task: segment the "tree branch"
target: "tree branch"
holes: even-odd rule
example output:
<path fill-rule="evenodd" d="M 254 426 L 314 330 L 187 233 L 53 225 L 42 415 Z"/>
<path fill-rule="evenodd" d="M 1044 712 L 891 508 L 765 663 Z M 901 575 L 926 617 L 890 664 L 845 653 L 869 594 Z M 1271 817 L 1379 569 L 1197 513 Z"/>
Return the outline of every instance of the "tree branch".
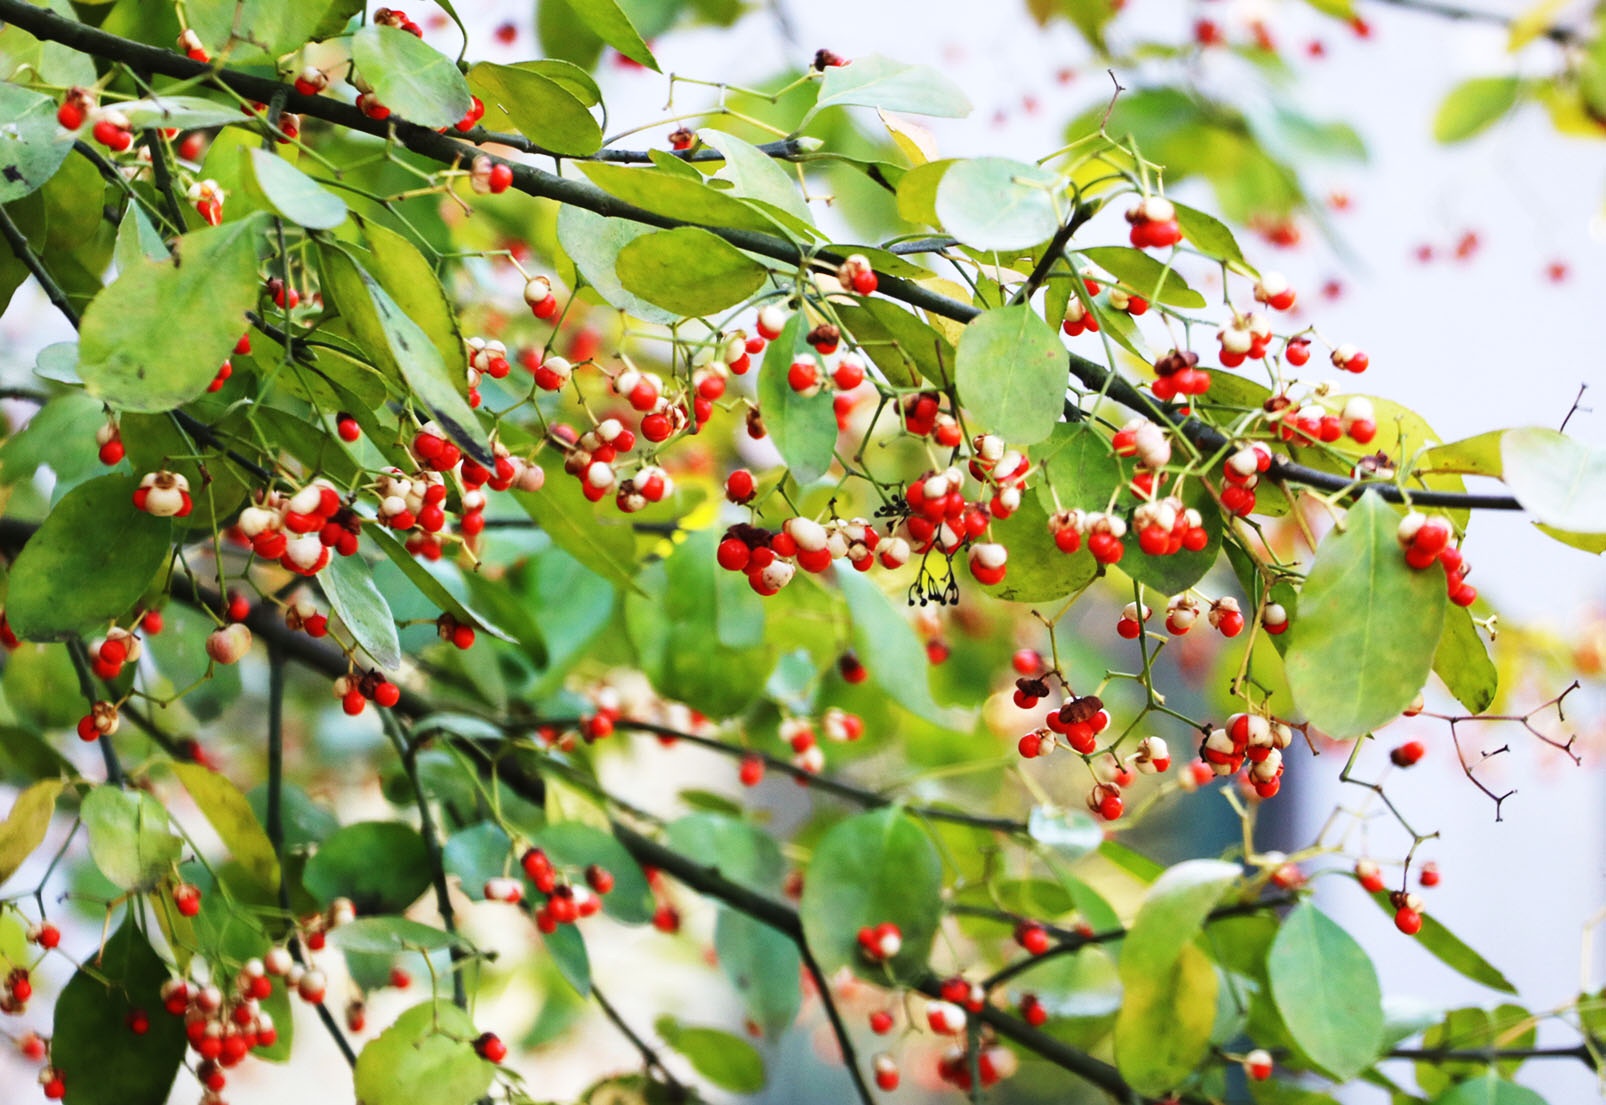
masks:
<path fill-rule="evenodd" d="M 112 35 L 20 0 L 0 0 L 0 16 L 40 39 L 57 42 L 94 56 L 128 64 L 141 71 L 182 79 L 205 77 L 243 96 L 266 103 L 281 95 L 287 109 L 345 128 L 393 140 L 420 155 L 449 166 L 469 164 L 481 152 L 474 145 L 394 117 L 381 122 L 367 118 L 354 106 L 323 96 L 305 96 L 272 79 L 198 63 L 172 51 Z M 1508 510 L 1523 509 L 1514 497 L 1430 491 L 1406 491 L 1392 484 L 1357 481 L 1278 459 L 1267 472 L 1270 479 L 1351 495 L 1370 489 L 1392 502 L 1410 501 L 1426 506 Z M 526 165 L 510 163 L 517 190 L 603 215 L 668 229 L 692 224 L 631 205 L 589 183 L 564 178 Z M 1155 412 L 1206 453 L 1216 453 L 1231 443 L 1220 431 L 1146 395 L 1130 382 L 1074 352 L 1069 355 L 1070 373 L 1086 387 L 1136 411 Z M 830 251 L 807 253 L 798 245 L 778 236 L 738 228 L 707 226 L 708 230 L 740 249 L 793 266 L 813 263 L 835 268 L 844 258 Z M 983 311 L 891 274 L 880 274 L 879 290 L 889 298 L 959 322 L 970 322 Z"/>

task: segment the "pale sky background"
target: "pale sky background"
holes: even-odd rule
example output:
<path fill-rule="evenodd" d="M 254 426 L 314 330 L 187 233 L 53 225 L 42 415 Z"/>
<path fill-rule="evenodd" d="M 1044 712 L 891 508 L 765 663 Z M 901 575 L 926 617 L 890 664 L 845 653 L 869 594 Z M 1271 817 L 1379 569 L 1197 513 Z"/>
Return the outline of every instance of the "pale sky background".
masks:
<path fill-rule="evenodd" d="M 1606 311 L 1606 272 L 1601 217 L 1606 145 L 1559 138 L 1536 108 L 1523 109 L 1489 136 L 1450 151 L 1434 146 L 1429 126 L 1439 97 L 1459 79 L 1511 70 L 1542 72 L 1554 61 L 1543 43 L 1513 62 L 1501 31 L 1362 4 L 1376 31 L 1367 43 L 1289 3 L 1264 6 L 1293 16 L 1278 37 L 1292 45 L 1318 34 L 1328 46 L 1328 59 L 1306 65 L 1291 95 L 1312 117 L 1348 119 L 1372 147 L 1372 164 L 1312 168 L 1316 194 L 1342 188 L 1354 203 L 1335 223 L 1364 268 L 1344 266 L 1319 245 L 1290 253 L 1244 238 L 1254 261 L 1286 270 L 1308 297 L 1329 276 L 1343 280 L 1345 295 L 1315 313 L 1325 333 L 1341 333 L 1370 352 L 1373 366 L 1360 383 L 1425 412 L 1446 441 L 1507 425 L 1557 425 L 1582 383 L 1592 388 L 1569 431 L 1594 446 L 1606 442 Z M 1512 730 L 1505 784 L 1520 789 L 1495 825 L 1491 806 L 1460 774 L 1441 731 L 1427 731 L 1431 752 L 1403 796 L 1409 816 L 1445 835 L 1424 851 L 1446 874 L 1427 900 L 1433 913 L 1505 971 L 1536 1010 L 1606 983 L 1601 967 L 1580 981 L 1579 951 L 1583 927 L 1606 902 L 1600 772 L 1580 770 Z M 874 52 L 943 67 L 978 105 L 971 119 L 933 124 L 944 155 L 1006 154 L 1028 160 L 1061 146 L 1063 122 L 1108 93 L 1108 78 L 1086 68 L 1086 49 L 1065 25 L 1039 31 L 1017 0 L 985 4 L 947 0 L 786 0 L 796 39 L 789 43 L 766 13 L 753 14 L 735 30 L 676 34 L 656 43 L 664 69 L 700 77 L 757 80 L 825 45 L 848 57 Z M 1478 586 L 1504 615 L 1567 630 L 1602 604 L 1606 574 L 1599 559 L 1551 543 L 1518 517 L 1487 516 L 1474 523 L 1470 548 Z M 1386 993 L 1419 996 L 1446 1004 L 1493 1003 L 1494 995 L 1463 981 L 1394 932 L 1388 920 L 1346 883 L 1319 895 L 1377 957 Z M 237 1105 L 281 1101 L 343 1083 L 310 1016 L 299 1025 L 308 1054 L 286 1069 L 248 1064 L 227 1095 Z M 629 1049 L 606 1026 L 591 1027 L 580 1066 L 529 1062 L 539 1096 L 570 1097 L 591 1071 L 631 1062 Z M 69 335 L 40 299 L 21 294 L 0 322 L 0 368 L 29 363 L 32 350 Z M 604 65 L 601 76 L 615 129 L 660 117 L 664 78 Z M 1131 0 L 1125 20 L 1185 28 L 1198 13 L 1230 25 L 1248 5 Z M 457 6 L 486 30 L 509 17 L 522 26 L 519 42 L 505 49 L 484 36 L 483 56 L 506 61 L 533 56 L 528 3 L 470 3 Z M 1595 1081 L 1579 1063 L 1529 1063 L 1520 1077 L 1558 1103 L 1593 1096 Z M 1411 255 L 1422 241 L 1445 248 L 1469 228 L 1484 242 L 1473 261 L 1418 264 Z M 1334 784 L 1302 797 L 1302 839 L 1314 835 L 1334 801 L 1359 802 Z M 629 955 L 598 965 L 616 998 L 630 987 Z M 1571 278 L 1551 285 L 1543 274 L 1552 258 L 1568 262 Z M 375 1023 L 402 1004 L 391 994 L 374 1004 Z M 1068 86 L 1054 78 L 1067 65 L 1080 73 Z M 1360 1088 L 1348 1100 L 1380 1101 L 1378 1092 Z M 433 7 L 420 0 L 408 9 L 420 21 Z M 1340 765 L 1334 756 L 1317 762 L 1334 777 Z M 0 1085 L 18 1072 L 0 1059 Z M 194 1088 L 179 1088 L 174 1101 L 193 1102 Z M 660 949 L 638 933 L 623 942 Z"/>

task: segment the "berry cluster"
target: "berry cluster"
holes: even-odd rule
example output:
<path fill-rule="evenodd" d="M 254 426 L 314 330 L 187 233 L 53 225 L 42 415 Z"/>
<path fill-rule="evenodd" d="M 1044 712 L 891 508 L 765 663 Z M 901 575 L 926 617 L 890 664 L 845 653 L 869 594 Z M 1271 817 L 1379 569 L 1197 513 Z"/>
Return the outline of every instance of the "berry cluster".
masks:
<path fill-rule="evenodd" d="M 1213 729 L 1202 742 L 1200 756 L 1216 776 L 1231 776 L 1247 766 L 1246 778 L 1260 798 L 1270 798 L 1277 794 L 1283 772 L 1283 750 L 1292 743 L 1292 729 L 1283 722 L 1256 714 L 1238 713 L 1229 717 L 1226 727 Z"/>
<path fill-rule="evenodd" d="M 1452 545 L 1453 529 L 1448 519 L 1441 516 L 1429 516 L 1413 511 L 1401 519 L 1396 536 L 1404 551 L 1407 564 L 1414 569 L 1423 570 L 1438 562 L 1445 574 L 1448 595 L 1451 602 L 1462 607 L 1470 606 L 1477 598 L 1477 589 L 1464 581 L 1469 568 L 1459 548 Z"/>
<path fill-rule="evenodd" d="M 601 909 L 601 897 L 612 890 L 615 877 L 606 869 L 594 864 L 585 869 L 583 884 L 576 884 L 556 868 L 543 850 L 534 847 L 525 852 L 520 861 L 524 874 L 543 899 L 538 907 L 532 903 L 531 912 L 541 933 L 551 934 L 562 924 L 573 924 L 582 918 L 592 916 Z M 523 886 L 517 879 L 502 877 L 488 880 L 483 893 L 487 899 L 518 904 L 523 898 Z"/>

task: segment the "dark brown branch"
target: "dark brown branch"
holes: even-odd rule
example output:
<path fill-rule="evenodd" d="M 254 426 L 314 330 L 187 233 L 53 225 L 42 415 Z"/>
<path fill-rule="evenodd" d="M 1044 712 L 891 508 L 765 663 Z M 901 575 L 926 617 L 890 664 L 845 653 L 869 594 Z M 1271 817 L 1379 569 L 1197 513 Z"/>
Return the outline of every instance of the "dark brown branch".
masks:
<path fill-rule="evenodd" d="M 1512 1060 L 1561 1058 L 1578 1060 L 1593 1070 L 1599 1069 L 1597 1059 L 1587 1046 L 1581 1044 L 1571 1047 L 1546 1047 L 1467 1049 L 1445 1048 L 1396 1048 L 1389 1051 L 1385 1057 L 1440 1064 L 1455 1062 L 1494 1063 Z"/>
<path fill-rule="evenodd" d="M 204 77 L 247 98 L 266 103 L 282 95 L 287 109 L 355 131 L 392 139 L 416 153 L 446 165 L 466 166 L 480 153 L 476 146 L 401 119 L 371 120 L 354 107 L 323 96 L 303 96 L 275 80 L 224 68 L 213 69 L 174 52 L 115 36 L 19 0 L 0 0 L 0 15 L 40 39 L 57 42 L 94 56 L 128 64 L 140 71 L 182 79 Z M 1421 505 L 1482 509 L 1521 510 L 1515 497 L 1420 490 L 1407 492 L 1389 483 L 1367 483 L 1279 459 L 1267 473 L 1272 480 L 1352 495 L 1369 489 L 1396 503 L 1408 499 Z M 1218 430 L 1145 395 L 1130 382 L 1090 360 L 1073 353 L 1068 355 L 1070 372 L 1084 386 L 1136 411 L 1155 413 L 1207 454 L 1219 452 L 1230 440 Z M 628 204 L 587 182 L 571 180 L 526 165 L 510 164 L 517 190 L 604 215 L 667 229 L 690 224 Z M 811 263 L 834 267 L 844 259 L 831 251 L 806 254 L 797 244 L 777 236 L 735 228 L 710 226 L 705 228 L 739 248 L 790 266 Z M 878 289 L 890 298 L 956 321 L 969 322 L 983 311 L 909 281 L 883 273 Z"/>

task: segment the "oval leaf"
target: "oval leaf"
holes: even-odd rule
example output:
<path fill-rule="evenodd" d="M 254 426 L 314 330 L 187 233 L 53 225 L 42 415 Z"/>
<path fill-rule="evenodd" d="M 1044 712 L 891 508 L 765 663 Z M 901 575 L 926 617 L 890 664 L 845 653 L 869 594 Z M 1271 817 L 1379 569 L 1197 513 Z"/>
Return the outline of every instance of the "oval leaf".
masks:
<path fill-rule="evenodd" d="M 99 628 L 129 611 L 139 601 L 147 585 L 170 557 L 171 521 L 138 511 L 131 502 L 137 482 L 131 477 L 111 475 L 91 480 L 68 492 L 26 544 L 12 567 L 6 609 L 7 620 L 17 636 L 30 640 L 58 640 Z M 84 535 L 97 532 L 116 533 L 117 540 L 86 540 Z"/>
<path fill-rule="evenodd" d="M 741 997 L 748 1016 L 771 1038 L 775 1038 L 791 1026 L 801 1008 L 800 955 L 790 937 L 746 915 L 731 909 L 721 909 L 715 925 L 714 948 L 721 969 Z"/>
<path fill-rule="evenodd" d="M 461 942 L 458 938 L 436 927 L 400 917 L 360 917 L 354 921 L 331 930 L 328 936 L 329 943 L 345 952 L 363 954 L 389 955 L 446 948 Z"/>
<path fill-rule="evenodd" d="M 768 269 L 709 231 L 692 226 L 646 234 L 626 244 L 617 255 L 616 272 L 621 285 L 629 292 L 682 316 L 691 317 L 711 314 L 743 302 L 763 286 Z"/>
<path fill-rule="evenodd" d="M 356 337 L 384 367 L 407 382 L 415 397 L 465 453 L 492 470 L 496 463 L 480 425 L 466 399 L 466 378 L 452 376 L 432 339 L 349 252 L 337 246 L 321 250 L 326 287 Z"/>
<path fill-rule="evenodd" d="M 838 566 L 836 578 L 846 600 L 852 620 L 852 635 L 856 652 L 868 671 L 870 679 L 892 700 L 918 716 L 942 725 L 946 719 L 930 693 L 929 664 L 923 647 L 908 621 L 870 578 L 849 568 Z"/>
<path fill-rule="evenodd" d="M 965 94 L 947 77 L 933 67 L 901 63 L 880 55 L 855 57 L 849 64 L 826 68 L 813 114 L 831 105 L 854 105 L 939 117 L 963 117 L 970 113 L 972 106 Z"/>
<path fill-rule="evenodd" d="M 0 83 L 0 119 L 7 121 L 0 128 L 0 203 L 8 203 L 26 196 L 40 188 L 56 173 L 73 147 L 71 133 L 63 132 L 56 120 L 57 104 L 51 98 L 25 90 L 9 83 Z"/>
<path fill-rule="evenodd" d="M 429 859 L 424 841 L 416 830 L 398 822 L 363 822 L 341 828 L 326 838 L 307 862 L 302 877 L 303 887 L 324 905 L 340 896 L 352 899 L 359 915 L 400 913 L 423 893 L 430 881 Z"/>
<path fill-rule="evenodd" d="M 1606 450 L 1591 449 L 1555 431 L 1541 428 L 1524 428 L 1507 431 L 1500 440 L 1504 479 L 1521 504 L 1541 522 L 1559 529 L 1579 533 L 1606 533 L 1606 498 L 1600 491 L 1606 478 Z"/>
<path fill-rule="evenodd" d="M 1201 859 L 1186 861 L 1169 868 L 1150 887 L 1121 948 L 1121 971 L 1123 978 L 1139 974 L 1161 975 L 1197 936 L 1210 912 L 1242 875 L 1238 865 L 1221 861 Z"/>
<path fill-rule="evenodd" d="M 601 129 L 583 101 L 567 86 L 527 67 L 481 63 L 474 66 L 468 74 L 468 84 L 488 108 L 504 111 L 515 130 L 546 150 L 571 156 L 587 156 L 597 151 L 602 143 Z"/>
<path fill-rule="evenodd" d="M 463 119 L 471 109 L 472 95 L 463 76 L 451 60 L 413 34 L 378 23 L 370 23 L 358 30 L 351 40 L 352 58 L 362 77 L 370 83 L 379 101 L 394 113 L 414 123 L 430 127 L 447 127 Z"/>
<path fill-rule="evenodd" d="M 1447 600 L 1443 576 L 1437 569 L 1414 571 L 1406 563 L 1395 537 L 1398 516 L 1379 496 L 1367 494 L 1349 509 L 1343 532 L 1335 530 L 1324 539 L 1300 594 L 1285 656 L 1286 672 L 1295 702 L 1313 724 L 1334 739 L 1357 738 L 1398 715 L 1410 703 L 1428 678 L 1443 630 Z"/>
<path fill-rule="evenodd" d="M 1483 713 L 1493 703 L 1498 687 L 1499 673 L 1467 609 L 1451 605 L 1447 608 L 1445 628 L 1434 657 L 1433 670 L 1443 681 L 1454 697 L 1473 714 Z"/>
<path fill-rule="evenodd" d="M 1057 174 L 1035 165 L 1003 158 L 988 157 L 956 162 L 947 169 L 937 187 L 935 209 L 941 225 L 964 244 L 979 250 L 1024 250 L 1049 240 L 1059 228 L 1060 220 L 1054 197 L 1064 190 L 1064 182 Z"/>
<path fill-rule="evenodd" d="M 125 921 L 91 965 L 93 969 L 76 971 L 56 1001 L 50 1060 L 61 1073 L 72 1105 L 165 1105 L 187 1047 L 183 1018 L 162 1014 L 156 998 L 171 972 L 130 919 Z M 128 1018 L 138 1009 L 148 1010 L 149 1029 L 141 1036 L 128 1031 Z"/>
<path fill-rule="evenodd" d="M 1284 919 L 1266 959 L 1269 982 L 1274 1002 L 1295 1044 L 1312 1061 L 1339 1080 L 1348 1080 L 1363 1071 L 1376 1059 L 1383 1043 L 1384 1013 L 1376 971 L 1365 951 L 1344 929 L 1311 904 L 1305 902 Z"/>
<path fill-rule="evenodd" d="M 760 367 L 757 388 L 759 407 L 767 433 L 794 478 L 801 484 L 811 483 L 824 475 L 831 466 L 838 434 L 831 392 L 828 387 L 810 397 L 792 390 L 787 379 L 790 366 L 798 356 L 818 360 L 803 340 L 807 318 L 799 311 L 793 314 L 776 340 L 770 343 Z"/>
<path fill-rule="evenodd" d="M 279 864 L 272 844 L 244 794 L 222 775 L 200 764 L 175 762 L 170 767 L 236 861 L 266 890 L 276 890 L 279 884 Z"/>
<path fill-rule="evenodd" d="M 899 979 L 911 980 L 923 974 L 941 913 L 941 865 L 935 848 L 922 830 L 898 809 L 888 808 L 850 817 L 833 827 L 818 844 L 806 873 L 800 913 L 805 939 L 827 974 L 846 966 L 870 979 L 884 982 L 886 967 Z M 896 923 L 902 934 L 902 951 L 886 964 L 869 964 L 860 953 L 857 937 L 858 929 L 886 922 Z"/>
<path fill-rule="evenodd" d="M 1522 80 L 1516 76 L 1475 78 L 1460 83 L 1448 93 L 1440 105 L 1434 119 L 1433 130 L 1435 139 L 1442 143 L 1454 143 L 1473 137 L 1491 126 L 1514 107 L 1522 88 Z"/>
<path fill-rule="evenodd" d="M 466 1012 L 444 1001 L 423 1003 L 406 1010 L 394 1023 L 360 1051 L 354 1073 L 356 1098 L 366 1105 L 416 1105 L 423 1086 L 432 1105 L 469 1105 L 483 1095 L 494 1079 L 497 1066 L 479 1057 L 472 1043 L 479 1033 Z"/>
<path fill-rule="evenodd" d="M 1192 1075 L 1207 1054 L 1216 1014 L 1218 976 L 1214 965 L 1196 946 L 1185 943 L 1176 959 L 1160 972 L 1128 969 L 1124 951 L 1119 971 L 1124 998 L 1113 1029 L 1117 1068 L 1134 1090 L 1146 1095 L 1159 1095 L 1176 1087 Z"/>
<path fill-rule="evenodd" d="M 332 229 L 345 221 L 348 209 L 344 201 L 281 157 L 257 148 L 251 148 L 245 151 L 248 156 L 247 178 L 261 196 L 266 206 L 293 223 L 311 229 Z"/>
<path fill-rule="evenodd" d="M 721 1089 L 740 1094 L 753 1094 L 763 1089 L 766 1081 L 763 1059 L 755 1048 L 745 1040 L 723 1031 L 710 1028 L 685 1026 L 666 1014 L 655 1022 L 655 1030 L 668 1046 L 687 1058 L 698 1073 Z"/>
<path fill-rule="evenodd" d="M 1032 444 L 1050 437 L 1060 417 L 1067 383 L 1066 350 L 1055 332 L 1025 304 L 988 310 L 966 326 L 958 345 L 955 369 L 957 386 L 964 406 L 986 427 L 1014 444 Z"/>
<path fill-rule="evenodd" d="M 1109 246 L 1079 250 L 1082 255 L 1116 278 L 1135 293 L 1150 301 L 1183 308 L 1204 308 L 1207 300 L 1200 293 L 1188 286 L 1179 274 L 1143 251 L 1129 247 Z"/>
<path fill-rule="evenodd" d="M 646 42 L 617 0 L 563 0 L 563 6 L 569 9 L 598 38 L 624 56 L 654 71 L 660 71 L 658 64 Z"/>
<path fill-rule="evenodd" d="M 379 667 L 394 672 L 400 667 L 402 659 L 395 620 L 388 603 L 374 582 L 371 570 L 356 558 L 334 557 L 317 578 L 334 610 L 355 638 Z"/>
<path fill-rule="evenodd" d="M 171 833 L 167 811 L 155 798 L 141 791 L 126 791 L 107 785 L 92 789 L 81 804 L 80 817 L 87 831 L 90 855 L 98 868 L 112 884 L 123 890 L 144 890 L 153 887 L 178 859 L 182 846 L 179 838 Z"/>
<path fill-rule="evenodd" d="M 664 309 L 626 290 L 616 274 L 617 259 L 620 251 L 633 240 L 656 232 L 652 226 L 618 218 L 608 218 L 572 205 L 566 205 L 558 212 L 557 227 L 559 243 L 582 277 L 606 302 L 644 321 L 665 324 L 679 320 L 680 316 Z"/>
<path fill-rule="evenodd" d="M 4 822 L 0 822 L 0 884 L 4 884 L 44 840 L 49 827 L 57 799 L 63 787 L 61 781 L 50 779 L 34 783 L 17 796 Z"/>
<path fill-rule="evenodd" d="M 256 242 L 267 215 L 261 214 L 183 235 L 170 260 L 141 261 L 124 271 L 91 301 L 82 319 L 78 370 L 90 394 L 126 411 L 165 412 L 202 394 L 249 325 L 245 314 L 256 305 L 259 289 Z"/>

